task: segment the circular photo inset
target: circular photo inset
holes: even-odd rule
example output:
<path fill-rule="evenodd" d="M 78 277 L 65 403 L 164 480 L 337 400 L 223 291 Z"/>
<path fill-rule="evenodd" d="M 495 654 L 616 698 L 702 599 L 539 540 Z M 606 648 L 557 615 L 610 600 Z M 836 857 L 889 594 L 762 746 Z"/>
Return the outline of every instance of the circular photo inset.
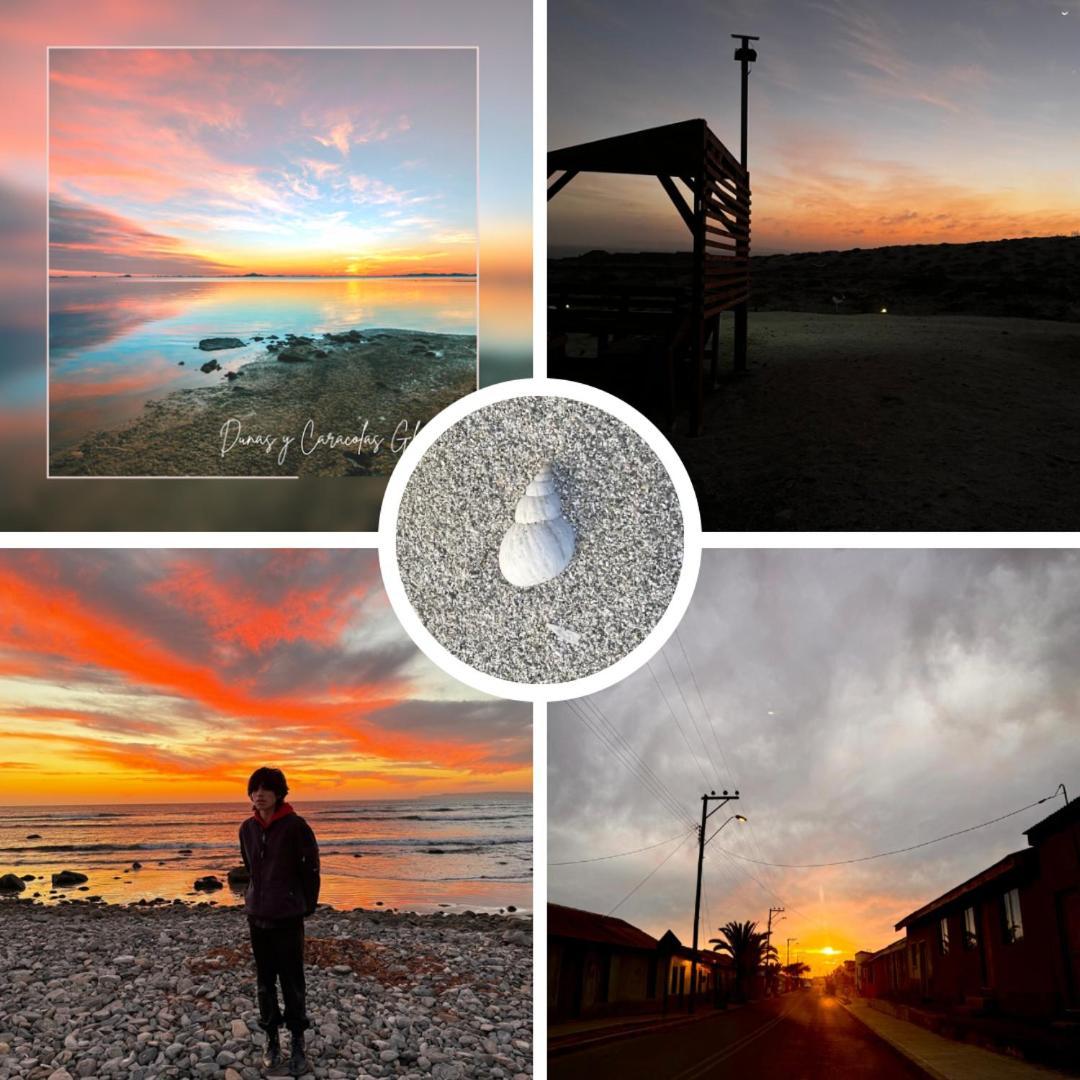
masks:
<path fill-rule="evenodd" d="M 623 661 L 646 641 L 670 608 L 685 567 L 686 525 L 680 494 L 667 467 L 647 440 L 620 417 L 577 396 L 553 395 L 547 382 L 545 392 L 503 397 L 457 418 L 429 444 L 409 466 L 397 507 L 393 559 L 402 592 L 424 632 L 450 656 L 501 685 L 475 683 L 509 696 L 505 683 L 523 686 L 581 683 Z"/>

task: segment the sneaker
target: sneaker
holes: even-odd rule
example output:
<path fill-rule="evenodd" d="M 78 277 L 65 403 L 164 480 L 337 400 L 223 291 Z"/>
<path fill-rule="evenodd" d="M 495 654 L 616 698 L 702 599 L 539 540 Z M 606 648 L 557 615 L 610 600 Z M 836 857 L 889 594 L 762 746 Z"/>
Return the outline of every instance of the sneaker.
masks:
<path fill-rule="evenodd" d="M 270 1028 L 267 1032 L 267 1040 L 263 1057 L 263 1066 L 268 1069 L 274 1068 L 282 1063 L 282 1059 L 279 1034 L 277 1028 Z"/>
<path fill-rule="evenodd" d="M 290 1074 L 295 1077 L 302 1076 L 310 1071 L 309 1063 L 305 1053 L 303 1032 L 296 1032 L 291 1035 L 291 1051 L 288 1064 Z"/>

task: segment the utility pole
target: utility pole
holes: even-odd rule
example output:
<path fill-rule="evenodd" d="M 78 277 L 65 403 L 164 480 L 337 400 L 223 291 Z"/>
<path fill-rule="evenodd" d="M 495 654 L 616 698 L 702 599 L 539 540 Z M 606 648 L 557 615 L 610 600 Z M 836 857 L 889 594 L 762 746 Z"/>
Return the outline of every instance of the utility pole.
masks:
<path fill-rule="evenodd" d="M 787 966 L 790 967 L 790 947 L 793 942 L 797 942 L 799 939 L 790 936 L 787 940 L 787 949 L 786 953 L 787 959 Z"/>
<path fill-rule="evenodd" d="M 779 907 L 770 907 L 768 915 L 768 925 L 766 939 L 766 958 L 765 958 L 766 972 L 768 970 L 771 941 L 772 923 L 774 914 L 781 914 L 786 910 L 781 906 Z"/>
<path fill-rule="evenodd" d="M 748 88 L 749 64 L 756 61 L 758 52 L 748 43 L 759 40 L 758 36 L 733 34 L 730 36 L 741 42 L 734 54 L 734 59 L 741 63 L 741 163 L 745 171 L 748 161 Z M 744 301 L 734 307 L 734 355 L 736 372 L 746 371 L 748 319 L 748 301 Z M 736 238 L 736 257 L 749 261 L 749 236 Z"/>
<path fill-rule="evenodd" d="M 725 789 L 721 795 L 717 795 L 715 791 L 702 795 L 702 815 L 699 830 L 699 847 L 694 912 L 692 958 L 692 967 L 688 1011 L 692 1013 L 694 1009 L 694 1000 L 697 989 L 697 960 L 704 852 L 705 846 L 728 822 L 736 817 L 745 820 L 740 814 L 727 819 L 706 841 L 705 832 L 706 824 L 709 818 L 730 801 L 738 800 L 740 796 L 738 790 L 731 796 Z M 718 803 L 712 810 L 707 809 L 710 802 Z"/>

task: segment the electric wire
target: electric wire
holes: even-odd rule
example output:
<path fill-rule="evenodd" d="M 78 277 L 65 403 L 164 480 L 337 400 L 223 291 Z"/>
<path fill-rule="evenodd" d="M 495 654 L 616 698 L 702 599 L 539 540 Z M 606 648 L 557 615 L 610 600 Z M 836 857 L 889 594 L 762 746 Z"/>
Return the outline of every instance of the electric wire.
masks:
<path fill-rule="evenodd" d="M 824 862 L 801 864 L 770 862 L 752 858 L 732 852 L 718 846 L 718 850 L 738 860 L 766 866 L 787 869 L 803 869 L 832 867 L 870 861 L 915 850 L 984 828 L 1022 813 L 1056 797 L 1056 792 L 1028 805 L 978 824 L 946 834 L 940 837 L 903 847 L 873 854 L 845 859 Z"/>
<path fill-rule="evenodd" d="M 597 739 L 642 785 L 676 820 L 693 826 L 688 814 L 678 803 L 673 795 L 652 771 L 623 740 L 621 746 L 615 737 L 607 734 L 600 723 L 591 719 L 578 702 L 568 700 L 567 705 Z M 616 737 L 617 734 L 612 726 L 608 722 L 608 726 Z M 635 761 L 640 762 L 643 769 L 636 766 Z"/>
<path fill-rule="evenodd" d="M 581 859 L 551 862 L 547 865 L 554 867 L 583 864 L 619 858 L 650 850 L 664 845 L 682 837 L 687 830 L 665 840 L 639 848 L 607 855 Z"/>
<path fill-rule="evenodd" d="M 677 810 L 680 817 L 692 828 L 694 823 L 690 815 L 683 807 L 679 799 L 632 746 L 592 699 L 580 699 L 578 703 L 583 708 L 590 708 L 597 723 L 608 732 L 611 739 L 621 746 L 630 757 L 651 780 L 654 785 L 664 793 L 666 797 Z"/>
<path fill-rule="evenodd" d="M 677 627 L 674 634 L 676 641 L 679 646 L 688 670 L 703 714 L 707 720 L 719 753 L 721 762 L 727 775 L 730 788 L 733 790 L 738 786 L 735 782 L 735 775 L 730 766 L 721 742 L 717 733 L 714 721 L 706 705 L 695 673 Z"/>
<path fill-rule="evenodd" d="M 688 831 L 680 844 L 673 848 L 671 852 L 636 885 L 611 909 L 606 913 L 609 918 L 619 907 L 629 899 L 657 873 L 682 847 L 691 834 Z"/>
<path fill-rule="evenodd" d="M 708 788 L 713 787 L 701 763 L 699 754 L 693 749 L 683 727 L 669 701 L 666 692 L 657 677 L 652 665 L 652 661 L 648 660 L 647 665 L 648 669 L 662 696 L 664 702 L 682 737 L 693 760 L 701 773 L 704 784 Z"/>
<path fill-rule="evenodd" d="M 617 743 L 594 721 L 577 708 L 575 703 L 570 703 L 571 708 L 585 726 L 604 747 L 664 808 L 678 820 L 684 820 L 684 814 L 673 802 L 667 794 L 660 788 L 643 772 L 636 767 L 633 761 Z"/>
<path fill-rule="evenodd" d="M 676 688 L 682 701 L 683 707 L 704 750 L 714 775 L 715 781 L 721 781 L 721 771 L 702 733 L 684 692 L 681 683 L 675 673 L 666 649 L 662 649 L 661 653 Z"/>

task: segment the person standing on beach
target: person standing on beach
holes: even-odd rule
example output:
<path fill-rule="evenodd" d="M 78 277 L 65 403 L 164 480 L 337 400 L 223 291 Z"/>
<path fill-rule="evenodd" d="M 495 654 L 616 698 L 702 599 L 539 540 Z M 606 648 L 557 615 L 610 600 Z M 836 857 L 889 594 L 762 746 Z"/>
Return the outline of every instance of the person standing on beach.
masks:
<path fill-rule="evenodd" d="M 296 1077 L 310 1071 L 304 1048 L 304 1032 L 311 1025 L 307 1016 L 304 968 L 304 919 L 316 910 L 320 886 L 319 850 L 313 831 L 285 799 L 289 789 L 282 770 L 262 766 L 251 775 L 247 786 L 254 813 L 240 826 L 239 839 L 244 864 L 250 875 L 245 901 L 256 971 L 260 1025 L 268 1034 L 264 1065 L 270 1069 L 283 1063 L 278 1028 L 284 1025 L 290 1032 L 289 1072 Z M 278 1007 L 277 982 L 281 984 L 284 1012 Z"/>

